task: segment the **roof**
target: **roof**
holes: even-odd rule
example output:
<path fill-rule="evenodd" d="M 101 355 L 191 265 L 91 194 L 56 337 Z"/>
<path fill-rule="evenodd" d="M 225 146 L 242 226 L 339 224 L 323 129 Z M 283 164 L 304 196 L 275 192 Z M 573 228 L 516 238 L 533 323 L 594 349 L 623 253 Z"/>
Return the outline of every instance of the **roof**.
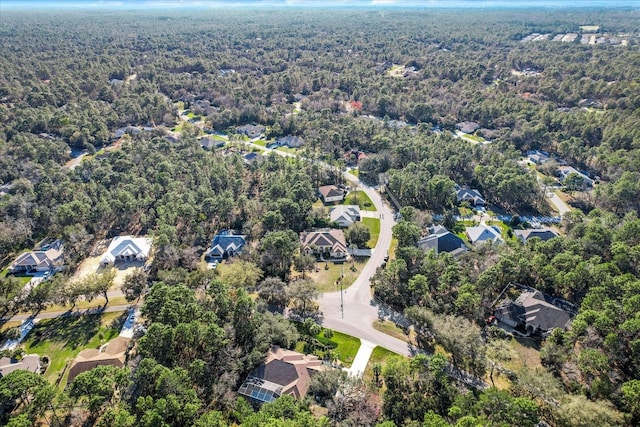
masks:
<path fill-rule="evenodd" d="M 456 194 L 457 200 L 458 202 L 466 200 L 472 200 L 476 203 L 479 202 L 484 203 L 485 201 L 480 192 L 476 189 L 472 189 L 465 187 L 457 189 Z"/>
<path fill-rule="evenodd" d="M 339 205 L 332 209 L 330 213 L 330 220 L 333 222 L 338 222 L 342 220 L 342 222 L 348 222 L 352 223 L 357 221 L 361 215 L 359 206 L 355 205 Z"/>
<path fill-rule="evenodd" d="M 342 252 L 346 254 L 348 252 L 345 238 L 342 230 L 332 229 L 322 230 L 302 233 L 300 237 L 302 247 L 305 249 L 310 248 L 313 246 L 318 247 L 324 247 L 331 246 L 333 252 Z"/>
<path fill-rule="evenodd" d="M 574 173 L 578 175 L 583 179 L 585 184 L 588 185 L 593 185 L 594 181 L 587 175 L 586 174 L 575 169 L 574 167 L 570 166 L 560 166 L 558 169 L 564 180 L 569 174 Z"/>
<path fill-rule="evenodd" d="M 64 249 L 60 240 L 57 240 L 48 246 L 46 250 L 41 250 L 26 252 L 18 256 L 11 265 L 10 269 L 17 267 L 30 267 L 53 268 L 57 265 L 61 265 L 62 263 Z"/>
<path fill-rule="evenodd" d="M 215 148 L 217 144 L 217 141 L 211 138 L 204 137 L 206 138 L 202 138 L 199 140 L 199 144 L 204 148 L 209 150 Z"/>
<path fill-rule="evenodd" d="M 430 230 L 430 234 L 420 239 L 418 243 L 418 246 L 425 251 L 433 249 L 438 253 L 444 252 L 448 252 L 456 255 L 467 250 L 462 239 L 452 233 L 442 226 L 435 226 Z"/>
<path fill-rule="evenodd" d="M 257 125 L 247 124 L 248 125 L 244 125 L 237 128 L 237 132 L 241 133 L 252 134 L 258 134 L 264 132 L 266 128 L 265 127 L 261 125 Z"/>
<path fill-rule="evenodd" d="M 282 137 L 277 140 L 277 143 L 280 144 L 292 146 L 300 146 L 304 143 L 304 139 L 300 137 L 291 135 L 287 135 L 289 136 Z"/>
<path fill-rule="evenodd" d="M 466 121 L 455 124 L 456 128 L 465 133 L 472 133 L 479 129 L 481 126 L 477 123 L 475 122 Z"/>
<path fill-rule="evenodd" d="M 465 231 L 468 237 L 472 244 L 474 244 L 489 241 L 502 241 L 500 231 L 493 227 L 482 224 L 481 225 L 472 227 L 466 227 Z"/>
<path fill-rule="evenodd" d="M 545 332 L 557 328 L 564 328 L 570 320 L 570 314 L 561 308 L 553 304 L 554 298 L 546 295 L 536 290 L 524 291 L 515 301 L 511 301 L 499 307 L 496 311 L 496 317 L 501 318 L 508 318 L 514 321 L 524 322 L 526 326 L 531 326 Z"/>
<path fill-rule="evenodd" d="M 338 187 L 334 185 L 326 185 L 318 188 L 318 192 L 325 198 L 330 197 L 343 196 L 344 194 L 343 190 Z"/>
<path fill-rule="evenodd" d="M 534 229 L 518 230 L 514 230 L 514 233 L 521 241 L 526 242 L 528 239 L 536 237 L 544 241 L 549 240 L 559 235 L 553 230 L 549 228 L 544 228 L 542 229 Z"/>
<path fill-rule="evenodd" d="M 41 368 L 40 359 L 39 355 L 35 354 L 29 354 L 24 356 L 19 360 L 8 357 L 4 357 L 0 358 L 0 377 L 5 376 L 14 371 L 19 370 L 26 370 L 33 373 L 39 373 Z"/>
<path fill-rule="evenodd" d="M 126 359 L 126 352 L 131 339 L 124 337 L 117 337 L 99 349 L 86 349 L 81 351 L 77 356 L 70 368 L 67 383 L 71 383 L 75 377 L 81 373 L 88 371 L 98 366 L 110 365 L 120 367 L 124 366 Z"/>
<path fill-rule="evenodd" d="M 143 237 L 137 238 L 130 236 L 118 236 L 112 240 L 105 254 L 102 261 L 112 261 L 119 256 L 135 256 L 142 255 L 146 258 L 149 254 L 151 246 L 151 239 Z"/>
<path fill-rule="evenodd" d="M 284 394 L 288 394 L 298 398 L 304 397 L 308 391 L 313 373 L 325 369 L 318 357 L 311 355 L 305 355 L 293 351 L 276 348 L 270 351 L 264 364 L 252 371 L 239 389 L 239 393 L 252 398 L 260 402 L 269 402 Z"/>
<path fill-rule="evenodd" d="M 212 240 L 210 247 L 207 251 L 207 255 L 214 251 L 219 254 L 227 253 L 231 251 L 235 252 L 239 252 L 246 243 L 246 236 L 238 234 L 232 234 L 225 230 L 217 234 Z"/>

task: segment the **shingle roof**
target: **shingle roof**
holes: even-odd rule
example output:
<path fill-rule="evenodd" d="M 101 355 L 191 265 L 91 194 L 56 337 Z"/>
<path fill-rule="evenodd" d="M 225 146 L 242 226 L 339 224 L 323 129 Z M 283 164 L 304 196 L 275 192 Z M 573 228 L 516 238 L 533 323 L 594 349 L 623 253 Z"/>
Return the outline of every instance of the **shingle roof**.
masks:
<path fill-rule="evenodd" d="M 466 227 L 465 231 L 468 237 L 472 244 L 489 241 L 502 241 L 499 231 L 492 227 L 482 224 L 474 227 Z"/>
<path fill-rule="evenodd" d="M 332 229 L 327 230 L 322 230 L 302 233 L 300 238 L 303 249 L 307 249 L 313 246 L 321 247 L 326 246 L 331 246 L 331 252 L 341 252 L 346 254 L 348 252 L 345 238 L 342 230 Z"/>
<path fill-rule="evenodd" d="M 433 249 L 438 253 L 445 252 L 449 252 L 455 254 L 457 254 L 466 250 L 466 248 L 462 239 L 450 232 L 443 226 L 432 227 L 431 234 L 420 239 L 418 243 L 418 246 L 425 251 Z"/>
<path fill-rule="evenodd" d="M 318 188 L 319 193 L 324 197 L 322 198 L 341 196 L 344 194 L 343 190 L 334 185 L 325 185 L 327 186 L 322 186 Z"/>
<path fill-rule="evenodd" d="M 559 235 L 556 232 L 548 228 L 544 229 L 534 229 L 518 230 L 514 230 L 514 234 L 521 240 L 524 242 L 531 238 L 537 237 L 544 241 L 549 240 Z"/>
<path fill-rule="evenodd" d="M 246 236 L 237 234 L 232 234 L 226 231 L 222 231 L 213 238 L 210 246 L 207 251 L 207 255 L 213 254 L 222 256 L 230 252 L 240 252 L 246 243 Z"/>
<path fill-rule="evenodd" d="M 515 300 L 501 306 L 496 309 L 496 317 L 509 319 L 515 322 L 521 322 L 528 326 L 531 326 L 544 332 L 549 331 L 555 328 L 564 328 L 570 320 L 570 314 L 561 308 L 553 304 L 553 298 L 536 290 L 534 291 L 525 291 Z"/>

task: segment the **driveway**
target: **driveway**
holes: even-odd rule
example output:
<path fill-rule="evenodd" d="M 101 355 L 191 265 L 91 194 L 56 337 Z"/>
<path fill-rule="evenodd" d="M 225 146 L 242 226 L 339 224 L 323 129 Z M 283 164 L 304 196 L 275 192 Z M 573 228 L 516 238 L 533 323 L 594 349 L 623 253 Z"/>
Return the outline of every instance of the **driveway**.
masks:
<path fill-rule="evenodd" d="M 571 207 L 566 204 L 555 192 L 548 192 L 547 196 L 550 202 L 555 206 L 556 210 L 558 210 L 561 216 L 567 213 L 572 211 Z"/>

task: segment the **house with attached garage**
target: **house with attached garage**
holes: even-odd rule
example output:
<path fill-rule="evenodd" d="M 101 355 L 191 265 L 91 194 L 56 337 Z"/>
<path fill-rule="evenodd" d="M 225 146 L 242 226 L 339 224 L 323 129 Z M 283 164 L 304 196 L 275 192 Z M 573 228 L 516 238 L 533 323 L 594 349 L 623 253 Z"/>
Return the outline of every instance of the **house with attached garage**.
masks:
<path fill-rule="evenodd" d="M 227 230 L 223 230 L 214 236 L 210 245 L 205 254 L 205 258 L 209 260 L 221 260 L 229 258 L 241 253 L 242 250 L 246 243 L 246 235 L 236 234 Z"/>
<path fill-rule="evenodd" d="M 247 125 L 241 126 L 237 128 L 237 133 L 243 134 L 250 138 L 255 138 L 259 136 L 264 133 L 266 129 L 265 126 L 260 125 L 256 125 L 248 124 Z"/>
<path fill-rule="evenodd" d="M 495 242 L 503 242 L 500 231 L 497 227 L 489 226 L 485 224 L 479 224 L 481 225 L 470 227 L 465 227 L 465 233 L 470 242 L 474 245 L 485 243 L 490 241 Z"/>
<path fill-rule="evenodd" d="M 570 321 L 572 314 L 568 308 L 572 308 L 570 304 L 566 302 L 544 294 L 534 289 L 528 289 L 519 295 L 515 301 L 507 300 L 500 304 L 495 310 L 494 315 L 496 319 L 513 328 L 523 331 L 525 335 L 530 335 L 539 334 L 545 336 L 554 329 L 558 328 L 562 329 L 566 328 Z"/>
<path fill-rule="evenodd" d="M 421 238 L 418 242 L 418 246 L 424 251 L 435 250 L 436 254 L 444 253 L 445 252 L 450 253 L 455 257 L 468 250 L 464 243 L 464 241 L 459 237 L 447 230 L 444 226 L 439 225 L 430 228 L 430 234 Z"/>
<path fill-rule="evenodd" d="M 343 200 L 345 196 L 345 193 L 343 189 L 338 187 L 335 185 L 326 185 L 318 188 L 318 194 L 320 199 L 325 203 L 339 202 Z"/>
<path fill-rule="evenodd" d="M 304 139 L 300 137 L 291 135 L 290 135 L 277 139 L 276 143 L 281 146 L 286 146 L 290 148 L 298 148 L 302 146 L 304 142 Z"/>
<path fill-rule="evenodd" d="M 100 262 L 102 266 L 114 265 L 119 262 L 145 262 L 149 257 L 151 246 L 151 239 L 144 237 L 135 238 L 131 236 L 118 236 L 112 240 L 105 254 Z"/>
<path fill-rule="evenodd" d="M 467 134 L 471 134 L 477 130 L 481 128 L 481 127 L 478 123 L 469 121 L 465 121 L 456 124 L 455 127 L 462 132 Z"/>
<path fill-rule="evenodd" d="M 300 236 L 301 252 L 306 255 L 313 255 L 322 260 L 342 260 L 346 259 L 348 252 L 345 236 L 342 230 L 332 229 L 324 229 L 322 230 L 303 232 Z"/>
<path fill-rule="evenodd" d="M 485 205 L 485 201 L 481 194 L 478 190 L 467 187 L 460 187 L 456 189 L 456 198 L 458 203 L 466 201 L 472 206 L 477 207 L 482 207 Z"/>
<path fill-rule="evenodd" d="M 9 266 L 8 271 L 12 273 L 27 272 L 43 272 L 47 271 L 52 272 L 62 269 L 64 258 L 64 248 L 61 240 L 56 240 L 43 246 L 38 250 L 23 253 L 16 258 L 13 263 Z"/>
<path fill-rule="evenodd" d="M 356 222 L 361 221 L 361 215 L 359 206 L 355 205 L 339 205 L 332 209 L 330 213 L 330 218 L 331 222 L 335 222 L 341 227 L 345 228 L 350 226 Z"/>
<path fill-rule="evenodd" d="M 549 240 L 553 238 L 558 236 L 557 232 L 549 228 L 543 228 L 539 229 L 532 229 L 518 230 L 514 230 L 514 233 L 518 239 L 524 243 L 529 239 L 534 238 L 538 238 L 544 241 Z"/>

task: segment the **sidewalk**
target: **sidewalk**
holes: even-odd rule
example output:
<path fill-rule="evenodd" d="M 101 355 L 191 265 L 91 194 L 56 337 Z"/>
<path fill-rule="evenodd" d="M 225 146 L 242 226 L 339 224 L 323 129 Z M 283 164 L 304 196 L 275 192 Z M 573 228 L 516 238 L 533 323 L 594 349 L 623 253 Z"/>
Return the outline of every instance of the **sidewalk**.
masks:
<path fill-rule="evenodd" d="M 358 377 L 362 376 L 367 366 L 368 362 L 373 350 L 377 346 L 374 343 L 361 339 L 361 344 L 352 364 L 350 368 L 346 369 L 346 370 L 350 376 Z"/>

